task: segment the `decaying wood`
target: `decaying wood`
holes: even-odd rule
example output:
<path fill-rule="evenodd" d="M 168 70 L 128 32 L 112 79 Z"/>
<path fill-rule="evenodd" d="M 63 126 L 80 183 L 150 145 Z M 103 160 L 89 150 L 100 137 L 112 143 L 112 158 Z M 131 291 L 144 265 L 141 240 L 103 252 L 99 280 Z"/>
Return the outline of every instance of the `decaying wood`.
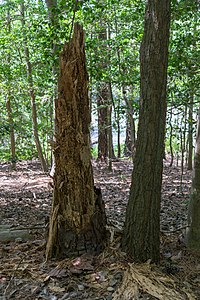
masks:
<path fill-rule="evenodd" d="M 104 246 L 107 234 L 106 229 L 106 219 L 104 206 L 101 195 L 101 191 L 94 187 L 93 173 L 91 164 L 90 141 L 90 113 L 88 93 L 88 78 L 85 61 L 84 38 L 84 33 L 81 25 L 75 24 L 73 37 L 70 42 L 66 44 L 60 58 L 60 76 L 58 84 L 59 97 L 56 103 L 55 125 L 56 129 L 56 142 L 54 151 L 55 159 L 54 190 L 52 209 L 50 220 L 49 235 L 46 254 L 47 258 L 74 255 L 79 255 L 83 253 L 92 251 L 99 252 Z"/>
<path fill-rule="evenodd" d="M 144 264 L 129 264 L 124 276 L 122 284 L 119 288 L 113 295 L 113 300 L 139 300 L 142 293 L 146 293 L 161 300 L 165 299 L 176 300 L 185 300 L 183 299 L 191 300 L 196 298 L 193 294 L 186 291 L 180 292 L 176 286 L 175 282 L 169 277 L 164 276 L 156 272 L 152 271 L 149 263 L 148 262 Z"/>

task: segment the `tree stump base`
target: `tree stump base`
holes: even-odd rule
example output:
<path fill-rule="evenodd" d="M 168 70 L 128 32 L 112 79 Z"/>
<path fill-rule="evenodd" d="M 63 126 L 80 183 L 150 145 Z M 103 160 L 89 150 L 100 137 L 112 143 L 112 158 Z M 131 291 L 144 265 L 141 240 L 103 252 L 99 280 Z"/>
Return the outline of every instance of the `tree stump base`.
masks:
<path fill-rule="evenodd" d="M 46 255 L 46 259 L 80 255 L 86 252 L 99 253 L 104 247 L 107 239 L 105 210 L 100 189 L 94 188 L 93 169 L 92 171 L 90 144 L 90 102 L 88 96 L 88 77 L 85 60 L 84 35 L 83 29 L 79 24 L 75 24 L 73 36 L 71 40 L 65 45 L 60 57 L 60 75 L 58 83 L 58 89 L 59 95 L 55 105 L 55 143 L 54 154 L 55 160 L 54 191 L 51 218 L 50 216 L 49 233 Z"/>
<path fill-rule="evenodd" d="M 61 249 L 60 253 L 62 257 L 78 256 L 87 253 L 94 254 L 98 254 L 104 249 L 105 245 L 103 241 L 108 240 L 104 237 L 109 234 L 105 231 L 106 223 L 106 218 L 105 211 L 100 189 L 95 188 L 95 195 L 96 199 L 95 206 L 95 213 L 92 218 L 90 226 L 84 230 L 79 232 L 80 233 L 75 232 L 72 228 L 70 228 L 66 220 L 63 220 L 60 225 L 60 236 L 59 240 L 62 242 Z"/>

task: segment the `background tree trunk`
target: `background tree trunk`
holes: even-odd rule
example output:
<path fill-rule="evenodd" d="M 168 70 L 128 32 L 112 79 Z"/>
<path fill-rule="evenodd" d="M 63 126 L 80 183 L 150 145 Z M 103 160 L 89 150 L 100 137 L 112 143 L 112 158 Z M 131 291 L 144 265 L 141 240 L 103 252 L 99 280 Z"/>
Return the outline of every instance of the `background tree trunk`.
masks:
<path fill-rule="evenodd" d="M 109 99 L 109 92 L 108 85 L 109 84 L 101 82 L 103 83 L 100 83 L 100 87 L 98 89 L 97 103 L 98 117 L 98 159 L 102 161 L 106 160 L 108 157 L 108 142 L 109 122 L 108 117 L 109 113 L 108 109 Z"/>
<path fill-rule="evenodd" d="M 192 185 L 191 199 L 189 207 L 188 217 L 189 229 L 186 236 L 186 242 L 188 247 L 196 250 L 200 252 L 200 109 L 199 107 L 198 122 L 197 137 L 196 141 L 196 145 L 194 163 L 194 169 Z"/>
<path fill-rule="evenodd" d="M 84 37 L 83 30 L 80 25 L 75 24 L 74 33 L 72 40 L 66 44 L 61 55 L 61 73 L 58 84 L 58 88 L 59 96 L 56 102 L 56 143 L 54 152 L 55 158 L 54 191 L 52 209 L 49 228 L 49 237 L 47 245 L 46 254 L 47 259 L 54 257 L 63 257 L 71 255 L 79 255 L 85 252 L 98 252 L 104 247 L 106 240 L 106 218 L 100 190 L 94 187 L 93 175 L 91 161 L 89 130 L 90 120 L 90 113 L 88 93 L 88 77 L 85 62 Z"/>
<path fill-rule="evenodd" d="M 188 159 L 187 168 L 188 170 L 192 170 L 193 168 L 193 96 L 192 94 L 191 99 L 189 104 L 188 125 Z"/>
<path fill-rule="evenodd" d="M 144 35 L 141 47 L 140 59 L 141 77 L 141 97 L 138 133 L 134 170 L 132 176 L 132 182 L 129 200 L 127 208 L 124 234 L 123 239 L 123 248 L 136 261 L 144 262 L 150 259 L 155 262 L 159 262 L 160 252 L 160 211 L 161 189 L 164 147 L 166 109 L 166 93 L 167 71 L 168 48 L 170 15 L 170 0 L 157 1 L 153 0 L 148 0 L 145 17 Z"/>
<path fill-rule="evenodd" d="M 59 57 L 58 48 L 58 41 L 59 37 L 58 36 L 59 26 L 58 5 L 57 0 L 45 0 L 46 5 L 48 9 L 48 16 L 49 18 L 51 31 L 53 32 L 53 36 L 51 38 L 51 43 L 52 55 L 53 59 L 52 72 L 53 78 L 56 78 L 55 82 L 53 86 L 52 93 L 50 100 L 51 103 L 49 112 L 51 125 L 50 137 L 51 143 L 52 144 L 54 140 L 54 134 L 56 129 L 55 126 L 54 122 L 55 118 L 54 114 L 55 110 L 55 100 L 57 97 L 58 92 L 57 89 L 57 83 L 59 68 L 59 62 L 58 55 Z M 51 167 L 50 176 L 54 177 L 53 176 L 55 171 L 55 161 L 53 155 L 53 149 L 51 146 Z"/>
<path fill-rule="evenodd" d="M 8 53 L 8 58 L 7 56 L 8 62 L 8 67 L 9 81 L 7 85 L 7 99 L 6 103 L 7 113 L 10 131 L 10 138 L 11 156 L 11 165 L 14 170 L 16 166 L 16 148 L 15 139 L 14 120 L 12 111 L 11 100 L 11 83 L 12 79 L 11 62 L 11 56 L 9 51 Z M 10 8 L 8 5 L 7 14 L 7 30 L 10 35 L 11 32 L 11 23 Z"/>
<path fill-rule="evenodd" d="M 10 97 L 11 99 L 10 91 L 8 91 L 8 93 L 6 105 L 7 109 L 8 119 L 10 130 L 10 135 L 11 151 L 11 156 L 12 168 L 14 169 L 16 166 L 16 154 L 15 139 L 14 124 L 12 111 Z"/>
<path fill-rule="evenodd" d="M 31 100 L 32 117 L 33 125 L 33 131 L 36 147 L 41 164 L 43 171 L 46 172 L 48 171 L 48 167 L 43 154 L 41 145 L 38 132 L 37 112 L 35 94 L 33 82 L 32 69 L 32 65 L 30 59 L 28 44 L 27 38 L 25 30 L 26 23 L 25 20 L 25 10 L 24 1 L 22 1 L 20 5 L 21 9 L 21 21 L 23 33 L 23 35 L 24 51 L 26 63 L 27 71 L 27 76 L 29 88 L 29 92 Z"/>

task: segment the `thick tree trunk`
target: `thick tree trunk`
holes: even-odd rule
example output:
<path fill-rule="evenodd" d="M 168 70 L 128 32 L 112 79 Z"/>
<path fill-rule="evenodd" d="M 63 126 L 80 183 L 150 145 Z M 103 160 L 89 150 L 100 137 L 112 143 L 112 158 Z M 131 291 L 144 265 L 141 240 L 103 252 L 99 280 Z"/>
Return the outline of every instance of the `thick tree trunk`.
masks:
<path fill-rule="evenodd" d="M 188 216 L 189 229 L 186 236 L 186 242 L 188 247 L 192 249 L 194 249 L 200 252 L 200 107 L 199 109 L 198 122 L 198 126 L 196 144 L 194 163 L 194 169 L 192 185 L 191 199 L 190 202 Z"/>
<path fill-rule="evenodd" d="M 123 248 L 136 261 L 143 262 L 149 259 L 155 262 L 159 262 L 160 252 L 160 211 L 161 189 L 164 147 L 166 109 L 166 93 L 167 71 L 168 48 L 170 15 L 170 0 L 157 1 L 153 0 L 148 0 L 146 9 L 144 33 L 141 49 L 140 62 L 141 60 L 141 97 L 138 133 L 134 168 L 132 176 L 132 182 L 129 200 L 127 208 L 124 234 L 123 239 Z"/>
<path fill-rule="evenodd" d="M 58 89 L 59 95 L 56 104 L 56 143 L 54 152 L 55 158 L 54 191 L 51 218 L 50 216 L 49 235 L 46 252 L 47 259 L 54 257 L 65 257 L 71 255 L 79 255 L 85 252 L 99 252 L 105 245 L 107 233 L 106 230 L 106 219 L 105 212 L 100 190 L 94 187 L 89 138 L 90 113 L 88 93 L 88 77 L 85 62 L 84 39 L 83 28 L 79 25 L 75 23 L 74 34 L 72 40 L 66 44 L 61 55 L 61 73 L 58 84 Z"/>

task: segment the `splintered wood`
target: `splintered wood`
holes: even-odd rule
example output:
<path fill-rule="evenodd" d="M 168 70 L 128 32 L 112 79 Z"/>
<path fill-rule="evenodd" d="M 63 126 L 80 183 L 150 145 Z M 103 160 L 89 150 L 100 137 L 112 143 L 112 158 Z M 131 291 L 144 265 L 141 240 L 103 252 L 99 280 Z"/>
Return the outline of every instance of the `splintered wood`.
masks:
<path fill-rule="evenodd" d="M 167 276 L 163 276 L 159 273 L 151 270 L 151 265 L 147 262 L 147 263 L 139 265 L 133 264 L 129 264 L 127 271 L 125 272 L 122 284 L 118 290 L 113 294 L 113 300 L 139 300 L 142 293 L 147 293 L 157 299 L 162 300 L 192 300 L 196 299 L 194 295 L 186 291 L 179 291 L 175 284 L 174 280 Z"/>

